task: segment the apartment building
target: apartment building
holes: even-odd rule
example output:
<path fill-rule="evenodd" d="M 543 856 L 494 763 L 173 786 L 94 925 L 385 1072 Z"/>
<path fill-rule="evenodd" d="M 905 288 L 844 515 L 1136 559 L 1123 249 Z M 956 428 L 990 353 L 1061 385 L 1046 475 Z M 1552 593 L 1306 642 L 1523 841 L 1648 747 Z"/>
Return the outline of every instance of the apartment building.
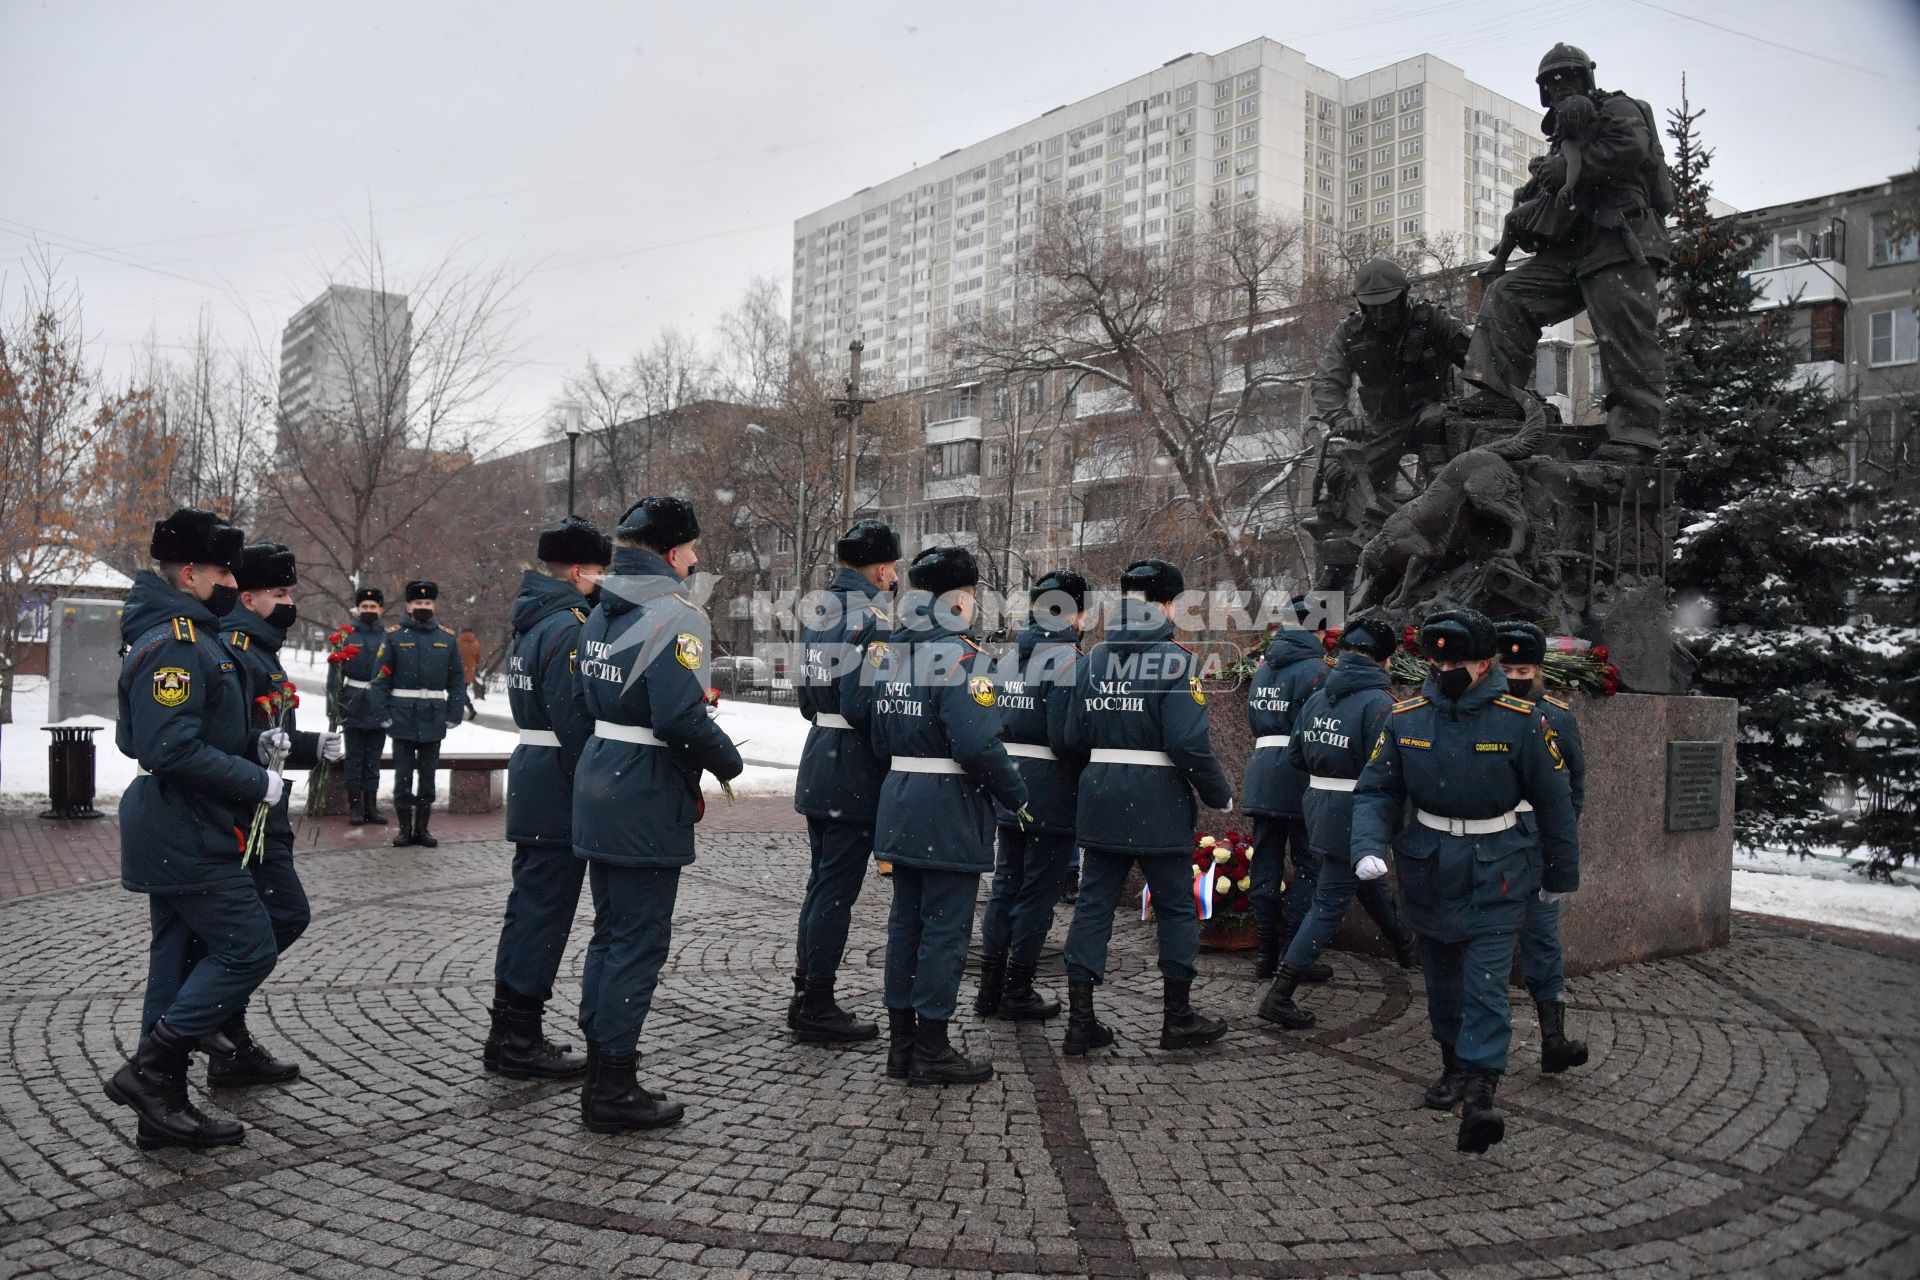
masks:
<path fill-rule="evenodd" d="M 385 405 L 398 417 L 405 418 L 408 388 L 405 364 L 410 345 L 411 311 L 404 295 L 331 284 L 324 293 L 297 312 L 283 328 L 279 383 L 282 429 L 307 425 L 357 406 Z"/>

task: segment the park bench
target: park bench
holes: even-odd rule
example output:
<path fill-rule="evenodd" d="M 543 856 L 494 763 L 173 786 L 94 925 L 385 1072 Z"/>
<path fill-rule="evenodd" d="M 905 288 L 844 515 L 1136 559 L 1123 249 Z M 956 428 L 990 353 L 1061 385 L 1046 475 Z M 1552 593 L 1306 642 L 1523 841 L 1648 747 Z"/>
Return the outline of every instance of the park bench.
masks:
<path fill-rule="evenodd" d="M 503 773 L 508 764 L 509 755 L 500 753 L 442 753 L 438 767 L 450 772 L 450 793 L 445 799 L 447 810 L 456 813 L 487 813 L 499 809 L 503 802 Z M 325 816 L 346 816 L 345 790 L 337 767 L 330 778 Z M 390 775 L 394 765 L 393 755 L 389 752 L 382 757 L 383 789 L 390 801 Z M 312 812 L 312 784 L 309 780 L 309 807 Z"/>

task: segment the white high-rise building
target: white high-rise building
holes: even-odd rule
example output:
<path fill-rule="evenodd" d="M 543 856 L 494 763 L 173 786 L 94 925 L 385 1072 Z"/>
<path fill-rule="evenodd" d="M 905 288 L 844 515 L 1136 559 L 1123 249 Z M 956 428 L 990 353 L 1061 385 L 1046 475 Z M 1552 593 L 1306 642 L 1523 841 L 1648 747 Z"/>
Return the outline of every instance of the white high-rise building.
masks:
<path fill-rule="evenodd" d="M 331 284 L 326 291 L 299 311 L 283 328 L 279 386 L 282 426 L 307 427 L 348 412 L 385 413 L 404 419 L 407 405 L 411 314 L 406 295 Z"/>
<path fill-rule="evenodd" d="M 1348 250 L 1459 240 L 1469 258 L 1492 248 L 1529 158 L 1545 152 L 1537 104 L 1513 101 L 1467 80 L 1461 70 L 1433 56 L 1421 55 L 1347 80 L 1311 64 L 1295 50 L 1263 37 L 1218 54 L 1185 54 L 1150 72 L 870 187 L 795 222 L 791 319 L 796 350 L 836 365 L 855 336 L 883 386 L 919 385 L 942 376 L 942 335 L 948 326 L 1012 300 L 1015 246 L 1045 205 L 1098 211 L 1131 241 L 1163 243 L 1246 207 L 1299 216 L 1312 227 L 1312 252 L 1324 267 Z"/>

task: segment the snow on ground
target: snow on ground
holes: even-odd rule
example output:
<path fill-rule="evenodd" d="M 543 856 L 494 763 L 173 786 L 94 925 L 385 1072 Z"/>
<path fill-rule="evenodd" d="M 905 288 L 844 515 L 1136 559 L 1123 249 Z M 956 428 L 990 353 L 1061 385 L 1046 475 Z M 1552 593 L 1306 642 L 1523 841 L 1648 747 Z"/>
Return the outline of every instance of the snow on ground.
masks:
<path fill-rule="evenodd" d="M 1739 910 L 1920 939 L 1920 868 L 1908 867 L 1894 873 L 1894 884 L 1870 883 L 1862 872 L 1851 868 L 1865 860 L 1861 855 L 1827 847 L 1804 859 L 1778 849 L 1739 849 L 1734 860 L 1732 906 Z"/>

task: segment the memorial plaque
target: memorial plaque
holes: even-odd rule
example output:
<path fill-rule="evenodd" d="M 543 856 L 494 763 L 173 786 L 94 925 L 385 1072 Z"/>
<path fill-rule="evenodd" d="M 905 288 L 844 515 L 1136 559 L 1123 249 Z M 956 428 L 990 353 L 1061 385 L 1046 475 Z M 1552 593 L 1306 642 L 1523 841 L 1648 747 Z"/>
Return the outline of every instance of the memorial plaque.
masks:
<path fill-rule="evenodd" d="M 1715 829 L 1719 826 L 1723 762 L 1722 744 L 1716 741 L 1669 741 L 1667 745 L 1667 779 L 1665 827 L 1668 832 Z"/>

